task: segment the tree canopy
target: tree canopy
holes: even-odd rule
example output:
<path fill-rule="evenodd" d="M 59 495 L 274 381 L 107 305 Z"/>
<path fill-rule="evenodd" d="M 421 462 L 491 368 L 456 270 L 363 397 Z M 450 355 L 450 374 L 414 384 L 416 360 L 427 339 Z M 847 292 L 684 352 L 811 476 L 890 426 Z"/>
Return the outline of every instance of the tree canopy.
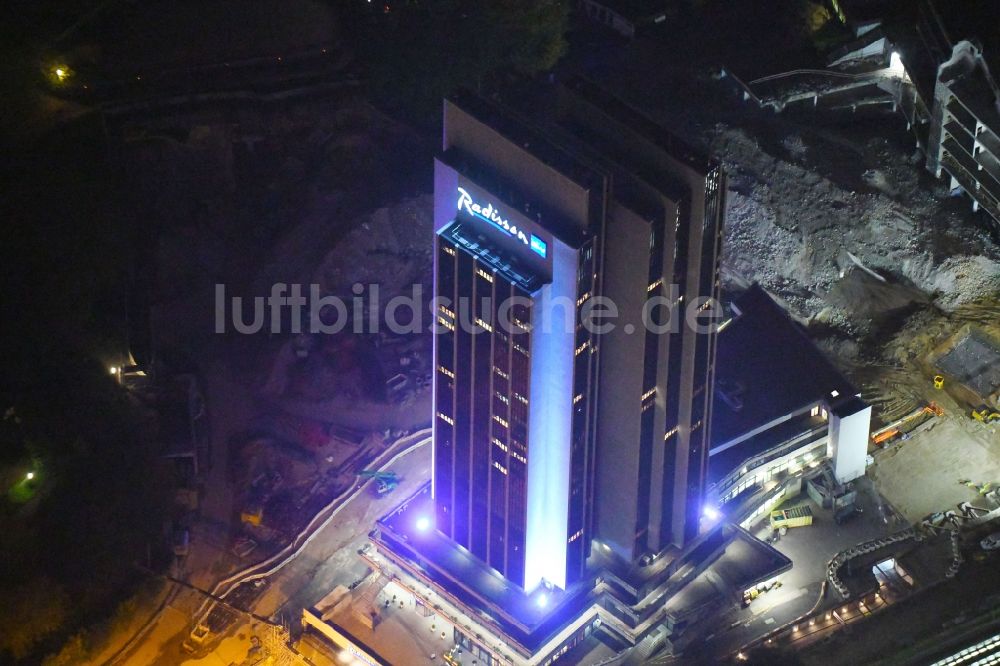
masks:
<path fill-rule="evenodd" d="M 566 0 L 437 0 L 431 2 L 371 3 L 372 11 L 367 15 L 356 15 L 347 19 L 362 27 L 356 31 L 344 31 L 356 36 L 356 48 L 369 74 L 374 94 L 389 105 L 404 103 L 421 111 L 436 111 L 442 97 L 460 87 L 476 89 L 501 72 L 512 71 L 533 74 L 551 69 L 567 50 L 566 33 L 569 9 Z"/>

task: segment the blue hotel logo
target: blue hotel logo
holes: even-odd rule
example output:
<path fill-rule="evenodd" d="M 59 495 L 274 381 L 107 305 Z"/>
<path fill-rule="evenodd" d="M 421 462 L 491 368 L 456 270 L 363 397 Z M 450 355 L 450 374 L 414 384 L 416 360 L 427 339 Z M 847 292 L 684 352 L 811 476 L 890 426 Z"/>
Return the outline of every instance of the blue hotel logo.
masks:
<path fill-rule="evenodd" d="M 540 238 L 533 234 L 530 237 L 530 249 L 542 257 L 546 257 L 547 251 L 547 244 Z"/>
<path fill-rule="evenodd" d="M 458 187 L 459 196 L 456 209 L 463 210 L 471 215 L 486 221 L 527 245 L 537 254 L 544 258 L 547 254 L 547 243 L 536 235 L 532 234 L 528 235 L 500 215 L 499 211 L 490 203 L 484 206 L 476 202 L 464 188 Z"/>

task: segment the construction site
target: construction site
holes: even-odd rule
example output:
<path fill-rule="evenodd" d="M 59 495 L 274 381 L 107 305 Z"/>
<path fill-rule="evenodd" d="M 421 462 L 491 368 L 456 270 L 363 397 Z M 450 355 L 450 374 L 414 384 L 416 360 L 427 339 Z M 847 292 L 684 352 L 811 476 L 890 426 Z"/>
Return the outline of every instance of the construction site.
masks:
<path fill-rule="evenodd" d="M 959 549 L 975 548 L 997 505 L 1000 471 L 1000 250 L 992 236 L 992 218 L 961 189 L 926 165 L 931 118 L 927 108 L 924 139 L 913 131 L 922 122 L 902 100 L 916 88 L 890 42 L 879 42 L 874 32 L 857 47 L 858 58 L 840 54 L 831 72 L 796 73 L 748 84 L 728 69 L 668 73 L 637 102 L 719 154 L 729 175 L 722 279 L 729 299 L 757 283 L 783 307 L 858 388 L 873 411 L 864 504 L 871 513 L 854 532 L 841 530 L 838 510 L 816 508 L 823 536 L 800 536 L 796 528 L 813 524 L 805 492 L 771 514 L 766 533 L 795 527 L 781 547 L 798 556 L 793 584 L 764 583 L 745 592 L 748 617 L 764 619 L 768 608 L 781 602 L 810 600 L 819 577 L 827 576 L 835 591 L 826 604 L 857 596 L 875 580 L 880 591 L 896 585 L 899 599 L 913 592 L 912 566 L 919 586 L 955 573 Z M 305 634 L 298 649 L 307 651 L 320 633 L 339 646 L 373 645 L 393 664 L 408 650 L 419 651 L 427 664 L 452 644 L 452 626 L 419 602 L 420 594 L 403 590 L 375 568 L 357 589 L 336 588 L 304 613 Z M 374 215 L 337 252 L 365 252 L 365 268 L 345 273 L 346 261 L 327 259 L 318 271 L 331 290 L 346 293 L 352 281 L 378 274 L 393 294 L 428 276 L 413 270 L 424 250 L 411 240 L 412 249 L 399 254 L 386 220 L 407 216 L 426 221 L 430 202 L 419 199 Z M 655 46 L 637 41 L 607 68 L 604 84 L 628 97 L 645 72 L 639 62 L 655 59 Z M 847 574 L 878 553 L 908 554 L 904 565 L 877 563 L 875 576 Z M 844 616 L 850 622 L 893 602 L 865 597 L 868 606 Z M 407 379 L 414 393 L 397 399 L 407 406 L 424 399 L 416 373 Z M 858 535 L 859 546 L 838 551 L 847 533 Z M 616 652 L 604 647 L 587 658 L 611 658 Z M 823 542 L 824 552 L 802 548 L 805 541 Z M 833 622 L 825 606 L 813 622 Z M 386 268 L 398 263 L 405 278 L 399 279 Z"/>

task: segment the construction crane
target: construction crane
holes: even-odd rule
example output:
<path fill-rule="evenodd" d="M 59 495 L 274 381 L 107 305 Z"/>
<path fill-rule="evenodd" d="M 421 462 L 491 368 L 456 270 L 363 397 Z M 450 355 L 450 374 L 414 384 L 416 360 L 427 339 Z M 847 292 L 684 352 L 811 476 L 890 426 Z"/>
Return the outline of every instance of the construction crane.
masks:
<path fill-rule="evenodd" d="M 389 471 L 363 470 L 357 475 L 363 479 L 374 479 L 377 483 L 376 489 L 379 495 L 384 495 L 395 489 L 399 483 L 399 477 L 395 472 Z"/>
<path fill-rule="evenodd" d="M 936 416 L 941 416 L 945 413 L 936 403 L 932 402 L 925 406 L 917 409 L 905 415 L 899 419 L 872 433 L 871 438 L 873 443 L 878 446 L 883 446 L 885 442 L 891 440 L 903 432 L 901 429 L 912 421 L 925 415 Z"/>

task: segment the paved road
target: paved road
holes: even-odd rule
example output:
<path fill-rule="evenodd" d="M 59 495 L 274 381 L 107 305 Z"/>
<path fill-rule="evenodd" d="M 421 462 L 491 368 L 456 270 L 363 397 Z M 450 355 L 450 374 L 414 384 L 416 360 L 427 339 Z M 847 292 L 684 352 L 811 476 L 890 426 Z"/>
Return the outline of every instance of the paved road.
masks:
<path fill-rule="evenodd" d="M 287 622 L 296 622 L 303 607 L 314 604 L 338 584 L 349 584 L 363 575 L 366 570 L 357 555 L 376 519 L 388 511 L 397 503 L 417 490 L 430 478 L 431 450 L 424 439 L 388 466 L 401 477 L 399 488 L 383 498 L 376 494 L 371 482 L 365 483 L 357 493 L 349 496 L 286 565 L 267 579 L 269 585 L 250 610 L 262 616 L 278 615 Z M 182 661 L 181 643 L 192 626 L 192 618 L 205 599 L 194 592 L 185 589 L 167 608 L 135 649 L 118 663 L 125 666 L 174 665 Z M 248 622 L 240 621 L 227 632 L 227 638 L 204 660 L 190 660 L 184 663 L 229 663 L 233 656 L 249 647 L 249 637 L 254 630 Z M 401 449 L 414 444 L 405 441 Z"/>
<path fill-rule="evenodd" d="M 295 623 L 301 616 L 301 608 L 313 605 L 339 584 L 348 585 L 364 575 L 367 568 L 356 553 L 367 541 L 367 535 L 377 518 L 389 511 L 396 504 L 413 493 L 430 478 L 431 450 L 426 439 L 393 462 L 389 467 L 401 476 L 400 484 L 390 495 L 381 497 L 376 494 L 372 483 L 366 483 L 359 492 L 343 503 L 286 565 L 266 579 L 268 584 L 264 593 L 252 603 L 250 610 L 260 616 L 280 618 L 287 624 Z M 231 627 L 215 650 L 204 658 L 187 660 L 184 664 L 215 664 L 241 660 L 250 644 L 250 635 L 260 634 L 260 627 L 244 618 Z M 176 664 L 180 662 L 177 651 L 161 653 L 150 662 L 148 653 L 139 655 L 125 663 L 129 666 L 143 664 Z"/>
<path fill-rule="evenodd" d="M 316 537 L 304 547 L 298 556 L 268 580 L 270 584 L 266 592 L 257 600 L 254 609 L 259 615 L 272 616 L 280 610 L 285 617 L 300 617 L 301 608 L 313 605 L 339 584 L 349 585 L 366 573 L 366 567 L 356 553 L 367 541 L 367 535 L 377 519 L 389 511 L 402 500 L 416 492 L 431 477 L 431 446 L 424 444 L 402 456 L 389 467 L 402 477 L 399 487 L 387 496 L 377 497 L 372 484 L 367 485 L 356 498 L 345 504 L 332 520 L 316 533 Z"/>

